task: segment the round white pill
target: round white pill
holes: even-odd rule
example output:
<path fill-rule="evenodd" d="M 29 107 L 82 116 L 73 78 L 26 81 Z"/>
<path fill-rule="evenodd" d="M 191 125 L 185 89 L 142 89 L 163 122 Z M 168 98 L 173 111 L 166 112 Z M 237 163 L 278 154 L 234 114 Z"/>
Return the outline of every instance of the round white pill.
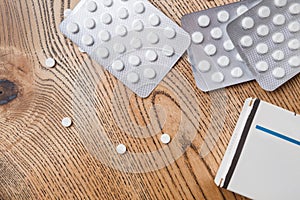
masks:
<path fill-rule="evenodd" d="M 140 57 L 133 55 L 134 56 L 130 56 L 128 59 L 129 63 L 134 66 L 139 66 L 141 64 L 141 60 Z"/>
<path fill-rule="evenodd" d="M 284 42 L 285 38 L 284 34 L 280 32 L 276 32 L 278 33 L 274 33 L 272 36 L 272 39 L 274 43 L 278 44 Z"/>
<path fill-rule="evenodd" d="M 217 50 L 216 46 L 212 44 L 207 44 L 209 45 L 206 45 L 204 49 L 205 53 L 209 56 L 212 56 L 216 54 Z"/>
<path fill-rule="evenodd" d="M 123 144 L 119 144 L 116 148 L 117 153 L 121 155 L 125 154 L 127 150 L 126 146 Z"/>
<path fill-rule="evenodd" d="M 65 18 L 69 16 L 71 14 L 72 10 L 71 9 L 68 9 L 64 10 L 64 16 Z"/>
<path fill-rule="evenodd" d="M 118 11 L 118 15 L 120 19 L 127 19 L 129 15 L 129 13 L 127 9 L 123 7 L 124 8 L 120 8 Z"/>
<path fill-rule="evenodd" d="M 169 144 L 171 140 L 171 139 L 170 135 L 166 134 L 163 134 L 160 139 L 163 144 Z"/>
<path fill-rule="evenodd" d="M 241 5 L 241 6 L 237 8 L 237 15 L 241 15 L 248 11 L 248 7 L 244 5 Z"/>
<path fill-rule="evenodd" d="M 242 37 L 240 42 L 242 46 L 248 48 L 246 47 L 251 47 L 253 44 L 253 40 L 250 36 L 246 35 L 248 36 L 244 36 Z"/>
<path fill-rule="evenodd" d="M 242 77 L 244 73 L 242 69 L 240 67 L 236 67 L 232 69 L 231 72 L 231 76 L 234 78 L 241 78 Z"/>
<path fill-rule="evenodd" d="M 213 74 L 211 78 L 213 82 L 220 83 L 222 83 L 223 82 L 225 78 L 223 73 L 219 72 L 217 72 Z"/>
<path fill-rule="evenodd" d="M 224 42 L 223 45 L 224 49 L 227 51 L 232 51 L 235 47 L 232 41 L 230 40 L 228 40 Z"/>
<path fill-rule="evenodd" d="M 114 48 L 113 46 L 115 52 L 121 54 L 125 53 L 126 52 L 126 48 L 123 44 L 119 43 L 114 44 Z"/>
<path fill-rule="evenodd" d="M 140 49 L 142 46 L 142 41 L 141 40 L 137 38 L 133 38 L 130 43 L 131 46 L 135 49 Z"/>
<path fill-rule="evenodd" d="M 127 34 L 127 28 L 126 27 L 122 25 L 118 25 L 116 28 L 116 30 L 115 30 L 117 35 L 121 36 L 122 37 L 126 36 Z"/>
<path fill-rule="evenodd" d="M 273 70 L 272 74 L 276 79 L 280 79 L 284 78 L 286 74 L 285 69 L 281 68 L 282 67 L 278 67 Z"/>
<path fill-rule="evenodd" d="M 218 21 L 222 23 L 224 23 L 228 21 L 230 19 L 230 15 L 227 11 L 223 10 L 219 12 L 218 11 L 217 18 L 218 16 Z"/>
<path fill-rule="evenodd" d="M 157 44 L 159 41 L 159 37 L 156 33 L 150 32 L 147 36 L 147 40 L 152 44 Z"/>
<path fill-rule="evenodd" d="M 294 56 L 290 58 L 288 62 L 290 66 L 294 68 L 299 67 L 300 67 L 300 56 Z"/>
<path fill-rule="evenodd" d="M 102 58 L 103 59 L 105 59 L 109 57 L 109 52 L 107 48 L 103 47 L 99 48 L 98 48 L 96 52 L 98 56 Z"/>
<path fill-rule="evenodd" d="M 134 72 L 129 72 L 131 73 L 128 73 L 127 77 L 127 81 L 133 84 L 134 84 L 138 83 L 140 79 L 138 74 Z"/>
<path fill-rule="evenodd" d="M 132 24 L 133 31 L 134 30 L 138 32 L 139 32 L 143 31 L 144 27 L 144 25 L 142 21 L 140 20 L 134 20 Z"/>
<path fill-rule="evenodd" d="M 100 40 L 103 40 L 101 41 L 106 42 L 110 40 L 111 36 L 109 32 L 104 30 L 102 31 L 100 31 L 98 37 L 99 35 Z"/>
<path fill-rule="evenodd" d="M 255 24 L 254 20 L 250 17 L 245 17 L 242 21 L 242 26 L 245 30 L 252 29 L 253 28 Z"/>
<path fill-rule="evenodd" d="M 264 43 L 260 43 L 256 46 L 256 50 L 258 54 L 263 54 L 261 55 L 268 53 L 269 49 L 267 45 Z"/>
<path fill-rule="evenodd" d="M 288 46 L 290 50 L 298 50 L 300 47 L 300 41 L 297 39 L 293 39 L 288 42 Z"/>
<path fill-rule="evenodd" d="M 226 56 L 220 56 L 222 57 L 218 58 L 217 62 L 220 67 L 226 67 L 230 65 L 230 59 Z"/>
<path fill-rule="evenodd" d="M 94 19 L 87 19 L 85 22 L 85 27 L 88 29 L 92 29 L 96 27 L 96 23 Z"/>
<path fill-rule="evenodd" d="M 200 32 L 194 32 L 192 35 L 192 39 L 193 43 L 197 44 L 201 44 L 203 42 L 204 38 L 203 34 Z"/>
<path fill-rule="evenodd" d="M 146 68 L 143 73 L 144 77 L 148 79 L 154 79 L 156 76 L 156 71 L 154 69 L 150 68 Z"/>
<path fill-rule="evenodd" d="M 69 22 L 71 23 L 68 23 L 67 27 L 67 31 L 74 34 L 79 32 L 79 27 L 77 23 Z"/>
<path fill-rule="evenodd" d="M 210 71 L 211 67 L 211 65 L 208 61 L 204 60 L 199 62 L 197 67 L 199 71 L 204 73 Z"/>
<path fill-rule="evenodd" d="M 109 7 L 113 5 L 113 0 L 102 0 L 102 2 L 105 7 Z"/>
<path fill-rule="evenodd" d="M 164 34 L 168 39 L 172 39 L 176 37 L 176 33 L 175 29 L 170 27 L 166 27 L 164 30 Z"/>
<path fill-rule="evenodd" d="M 300 14 L 300 3 L 296 3 L 292 4 L 289 8 L 289 12 L 294 15 Z"/>
<path fill-rule="evenodd" d="M 88 46 L 92 46 L 94 44 L 94 40 L 92 36 L 90 35 L 84 35 L 84 37 L 83 35 L 81 40 L 84 45 Z"/>
<path fill-rule="evenodd" d="M 104 13 L 103 15 L 102 13 L 101 20 L 102 23 L 107 25 L 112 23 L 112 16 L 108 13 Z"/>
<path fill-rule="evenodd" d="M 172 47 L 168 45 L 165 45 L 162 50 L 162 52 L 165 56 L 170 57 L 174 55 L 175 53 L 175 49 Z"/>
<path fill-rule="evenodd" d="M 123 71 L 125 66 L 124 64 L 121 60 L 117 60 L 115 61 L 114 61 L 112 65 L 112 69 L 116 71 Z"/>
<path fill-rule="evenodd" d="M 290 22 L 288 26 L 288 28 L 291 33 L 295 33 L 299 31 L 300 31 L 300 23 L 297 21 L 292 21 L 294 22 Z"/>
<path fill-rule="evenodd" d="M 274 16 L 273 19 L 273 24 L 279 26 L 285 24 L 286 20 L 285 16 L 281 14 L 278 14 Z"/>
<path fill-rule="evenodd" d="M 151 62 L 153 62 L 157 60 L 158 58 L 158 56 L 156 52 L 152 50 L 148 50 L 145 55 L 146 59 Z"/>
<path fill-rule="evenodd" d="M 266 18 L 270 16 L 271 12 L 270 8 L 266 6 L 263 6 L 259 8 L 258 12 L 258 16 L 261 18 Z"/>
<path fill-rule="evenodd" d="M 212 29 L 210 33 L 212 38 L 214 39 L 218 39 L 222 38 L 223 34 L 222 30 L 220 28 L 216 27 Z"/>
<path fill-rule="evenodd" d="M 96 2 L 92 1 L 91 1 L 87 3 L 86 7 L 89 12 L 95 12 L 97 10 L 97 6 Z"/>
<path fill-rule="evenodd" d="M 45 62 L 45 66 L 48 68 L 52 68 L 56 65 L 56 61 L 52 58 L 47 58 Z"/>
<path fill-rule="evenodd" d="M 283 51 L 281 50 L 277 50 L 272 53 L 272 58 L 276 61 L 282 61 L 285 57 L 285 55 Z"/>
<path fill-rule="evenodd" d="M 258 72 L 266 72 L 269 68 L 269 66 L 267 62 L 263 61 L 258 61 L 260 62 L 256 63 L 256 66 L 255 66 Z"/>
<path fill-rule="evenodd" d="M 204 28 L 209 26 L 210 22 L 210 18 L 206 15 L 201 15 L 198 19 L 198 24 L 199 26 Z"/>
<path fill-rule="evenodd" d="M 283 7 L 287 5 L 287 0 L 274 0 L 274 3 L 276 7 Z"/>
<path fill-rule="evenodd" d="M 136 2 L 134 5 L 134 9 L 137 14 L 141 14 L 144 13 L 145 9 L 145 6 L 143 2 Z"/>
<path fill-rule="evenodd" d="M 66 118 L 63 118 L 61 122 L 62 126 L 66 127 L 67 128 L 71 126 L 72 124 L 72 119 L 68 117 L 64 117 Z"/>
<path fill-rule="evenodd" d="M 268 35 L 270 31 L 269 27 L 265 25 L 261 25 L 257 28 L 257 32 L 258 36 L 263 37 Z"/>
<path fill-rule="evenodd" d="M 151 14 L 149 17 L 149 21 L 152 26 L 159 26 L 161 21 L 159 16 L 155 14 Z"/>

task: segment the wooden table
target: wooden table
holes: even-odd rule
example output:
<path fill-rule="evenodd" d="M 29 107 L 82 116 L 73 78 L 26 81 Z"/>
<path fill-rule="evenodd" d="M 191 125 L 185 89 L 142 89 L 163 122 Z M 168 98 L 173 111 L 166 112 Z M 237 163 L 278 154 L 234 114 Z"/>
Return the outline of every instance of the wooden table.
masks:
<path fill-rule="evenodd" d="M 58 26 L 63 19 L 63 11 L 68 8 L 73 8 L 79 0 L 60 1 L 56 0 L 1 0 L 0 5 L 0 28 L 0 100 L 12 98 L 9 102 L 2 101 L 0 108 L 0 199 L 214 199 L 243 199 L 243 197 L 218 188 L 213 181 L 245 99 L 249 97 L 257 97 L 300 114 L 299 95 L 300 76 L 298 76 L 273 93 L 263 91 L 256 82 L 250 82 L 207 94 L 202 92 L 196 88 L 191 69 L 186 56 L 182 58 L 151 96 L 145 100 L 135 96 L 111 75 L 94 62 L 85 54 L 81 53 L 75 45 L 60 33 Z M 153 4 L 178 23 L 184 14 L 229 3 L 230 0 L 201 1 L 197 0 L 172 0 L 158 1 L 150 0 Z M 169 133 L 175 141 L 178 135 L 177 145 L 163 146 L 159 140 L 161 133 Z M 116 155 L 115 146 L 120 143 L 126 144 L 129 152 L 122 156 Z M 45 59 L 52 56 L 57 62 L 56 68 L 48 69 L 44 67 Z M 69 128 L 62 127 L 61 121 L 66 115 L 73 118 L 73 126 Z"/>

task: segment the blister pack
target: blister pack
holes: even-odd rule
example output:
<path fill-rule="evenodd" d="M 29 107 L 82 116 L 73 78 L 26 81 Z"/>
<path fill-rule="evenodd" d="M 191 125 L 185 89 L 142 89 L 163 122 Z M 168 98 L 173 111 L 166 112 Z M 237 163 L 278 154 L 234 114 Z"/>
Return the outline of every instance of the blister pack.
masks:
<path fill-rule="evenodd" d="M 299 0 L 263 0 L 256 6 L 229 24 L 227 30 L 234 44 L 244 60 L 245 60 L 256 79 L 263 89 L 269 91 L 273 91 L 292 78 L 300 72 L 300 4 Z"/>
<path fill-rule="evenodd" d="M 182 19 L 182 27 L 191 35 L 192 43 L 188 51 L 197 85 L 201 90 L 206 92 L 253 80 L 253 76 L 235 48 L 227 33 L 226 29 L 228 24 L 237 17 L 256 5 L 260 1 L 256 0 L 257 1 L 245 1 L 234 3 L 219 7 L 217 7 L 186 15 Z"/>
<path fill-rule="evenodd" d="M 116 77 L 130 89 L 140 97 L 147 97 L 155 88 L 172 68 L 190 45 L 190 36 L 186 32 L 149 2 L 144 0 L 81 0 L 70 15 L 61 23 L 60 27 L 61 31 L 107 70 Z"/>

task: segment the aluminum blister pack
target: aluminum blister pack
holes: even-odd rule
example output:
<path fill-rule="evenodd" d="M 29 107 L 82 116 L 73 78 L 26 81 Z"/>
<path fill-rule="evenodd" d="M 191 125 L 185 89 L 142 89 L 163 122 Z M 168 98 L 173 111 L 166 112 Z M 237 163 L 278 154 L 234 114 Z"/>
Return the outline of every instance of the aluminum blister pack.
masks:
<path fill-rule="evenodd" d="M 60 28 L 62 32 L 101 65 L 135 93 L 139 96 L 144 98 L 150 95 L 152 92 L 185 52 L 190 44 L 190 36 L 180 27 L 174 22 L 166 16 L 149 2 L 145 0 L 81 0 L 75 8 L 61 24 Z"/>
<path fill-rule="evenodd" d="M 242 57 L 247 63 L 254 76 L 262 88 L 268 91 L 273 91 L 295 76 L 300 72 L 300 4 L 299 0 L 262 0 L 257 6 L 245 13 L 228 25 L 227 31 Z"/>
<path fill-rule="evenodd" d="M 249 81 L 255 79 L 245 63 L 241 58 L 238 52 L 235 48 L 226 31 L 227 25 L 233 20 L 240 15 L 256 5 L 260 1 L 245 1 L 234 3 L 219 7 L 217 7 L 186 15 L 182 19 L 182 27 L 191 35 L 192 43 L 188 51 L 195 78 L 197 85 L 201 90 L 206 92 L 230 86 Z"/>

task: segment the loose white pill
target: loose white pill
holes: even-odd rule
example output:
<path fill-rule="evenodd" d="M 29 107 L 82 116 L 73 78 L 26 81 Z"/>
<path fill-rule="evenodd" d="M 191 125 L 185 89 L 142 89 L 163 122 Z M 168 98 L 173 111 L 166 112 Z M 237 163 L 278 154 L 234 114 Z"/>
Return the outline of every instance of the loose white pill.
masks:
<path fill-rule="evenodd" d="M 52 68 L 56 65 L 56 61 L 52 58 L 47 58 L 45 62 L 45 66 L 48 68 Z"/>
<path fill-rule="evenodd" d="M 235 47 L 232 41 L 230 40 L 228 40 L 224 42 L 223 45 L 224 49 L 227 51 L 232 51 Z"/>
<path fill-rule="evenodd" d="M 256 66 L 255 66 L 258 72 L 266 72 L 269 68 L 269 66 L 267 62 L 263 61 L 258 61 L 260 62 L 256 63 Z"/>
<path fill-rule="evenodd" d="M 220 72 L 217 72 L 213 74 L 211 78 L 213 82 L 220 83 L 222 83 L 223 82 L 225 77 L 224 78 L 224 74 Z"/>
<path fill-rule="evenodd" d="M 97 10 L 97 6 L 96 2 L 92 1 L 91 1 L 87 3 L 86 7 L 89 12 L 95 12 Z"/>
<path fill-rule="evenodd" d="M 155 14 L 151 14 L 149 17 L 149 21 L 152 26 L 159 26 L 161 21 L 159 16 Z"/>
<path fill-rule="evenodd" d="M 209 45 L 206 45 L 204 49 L 205 53 L 209 56 L 212 56 L 216 54 L 217 50 L 216 46 L 212 44 L 207 44 Z"/>
<path fill-rule="evenodd" d="M 141 40 L 137 38 L 133 38 L 130 43 L 131 46 L 135 49 L 140 49 L 142 46 L 142 41 Z"/>
<path fill-rule="evenodd" d="M 123 144 L 119 144 L 116 148 L 117 153 L 121 155 L 125 154 L 127 150 L 126 146 Z"/>
<path fill-rule="evenodd" d="M 99 35 L 100 40 L 103 40 L 101 41 L 106 42 L 110 40 L 111 36 L 109 32 L 104 30 L 102 31 L 100 31 L 98 37 Z"/>
<path fill-rule="evenodd" d="M 144 25 L 142 21 L 140 20 L 134 20 L 132 24 L 133 31 L 134 30 L 138 32 L 139 32 L 143 31 L 144 27 Z"/>
<path fill-rule="evenodd" d="M 150 68 L 146 68 L 143 73 L 144 77 L 148 79 L 154 79 L 156 76 L 156 71 L 154 69 Z"/>
<path fill-rule="evenodd" d="M 299 67 L 300 67 L 300 56 L 294 56 L 290 58 L 288 62 L 290 66 L 294 68 Z"/>
<path fill-rule="evenodd" d="M 244 5 L 241 5 L 241 6 L 237 8 L 237 15 L 241 15 L 248 11 L 248 7 Z"/>
<path fill-rule="evenodd" d="M 284 34 L 280 32 L 276 32 L 278 33 L 274 33 L 272 36 L 272 39 L 274 43 L 279 44 L 284 42 L 285 38 Z"/>
<path fill-rule="evenodd" d="M 210 19 L 207 15 L 203 15 L 199 17 L 198 20 L 198 24 L 199 26 L 204 28 L 209 26 L 210 23 Z"/>
<path fill-rule="evenodd" d="M 274 69 L 272 73 L 273 75 L 276 79 L 280 79 L 284 78 L 286 74 L 285 69 L 281 68 L 282 67 L 278 67 Z"/>
<path fill-rule="evenodd" d="M 243 70 L 239 67 L 236 67 L 232 69 L 231 72 L 231 76 L 234 78 L 241 78 L 244 74 Z"/>
<path fill-rule="evenodd" d="M 291 33 L 295 33 L 300 31 L 300 23 L 297 21 L 292 21 L 294 22 L 290 22 L 288 26 L 288 28 Z"/>
<path fill-rule="evenodd" d="M 259 8 L 258 12 L 258 16 L 261 18 L 266 18 L 270 16 L 271 12 L 270 8 L 266 6 L 263 6 Z"/>
<path fill-rule="evenodd" d="M 164 30 L 164 34 L 168 39 L 172 39 L 176 37 L 176 33 L 175 29 L 170 27 L 166 27 Z"/>
<path fill-rule="evenodd" d="M 125 66 L 123 62 L 121 60 L 117 60 L 115 61 L 114 61 L 112 65 L 112 69 L 116 71 L 120 71 L 119 72 L 124 70 Z"/>
<path fill-rule="evenodd" d="M 294 15 L 300 14 L 300 3 L 296 3 L 292 4 L 289 8 L 289 12 Z"/>
<path fill-rule="evenodd" d="M 165 56 L 170 57 L 174 55 L 175 53 L 175 49 L 172 47 L 168 45 L 165 45 L 162 50 L 162 52 Z"/>
<path fill-rule="evenodd" d="M 212 38 L 214 39 L 218 39 L 222 38 L 223 34 L 222 30 L 220 29 L 222 28 L 216 27 L 212 29 L 210 33 Z"/>
<path fill-rule="evenodd" d="M 62 126 L 66 127 L 67 128 L 71 126 L 72 124 L 72 119 L 70 117 L 67 117 L 63 118 L 61 122 Z"/>
<path fill-rule="evenodd" d="M 211 67 L 211 64 L 206 60 L 201 61 L 199 62 L 197 67 L 199 71 L 204 73 L 210 71 Z"/>
<path fill-rule="evenodd" d="M 146 59 L 151 62 L 153 62 L 157 60 L 158 58 L 158 56 L 156 52 L 152 50 L 148 50 L 145 55 Z"/>
<path fill-rule="evenodd" d="M 82 36 L 82 39 L 81 40 L 84 45 L 88 46 L 92 46 L 94 43 L 94 38 L 90 35 L 86 35 Z"/>
<path fill-rule="evenodd" d="M 254 27 L 255 23 L 253 19 L 254 18 L 249 17 L 245 17 L 242 21 L 242 26 L 245 30 L 252 29 Z"/>
<path fill-rule="evenodd" d="M 127 81 L 133 84 L 134 84 L 138 83 L 140 79 L 138 74 L 134 72 L 131 72 L 127 74 Z"/>
<path fill-rule="evenodd" d="M 141 64 L 141 60 L 140 57 L 139 57 L 135 55 L 131 56 L 128 58 L 129 63 L 134 66 L 139 66 Z"/>
<path fill-rule="evenodd" d="M 256 46 L 256 50 L 258 54 L 264 54 L 268 53 L 269 49 L 267 45 L 264 43 L 260 43 Z"/>
<path fill-rule="evenodd" d="M 282 14 L 278 14 L 274 16 L 273 19 L 273 24 L 279 26 L 285 24 L 286 20 L 285 16 Z"/>
<path fill-rule="evenodd" d="M 287 0 L 274 0 L 274 3 L 276 7 L 283 7 L 287 5 Z"/>
<path fill-rule="evenodd" d="M 251 36 L 247 35 L 248 36 L 244 36 L 242 37 L 240 42 L 242 46 L 248 48 L 246 47 L 251 47 L 253 44 L 253 38 L 252 40 Z"/>
<path fill-rule="evenodd" d="M 193 43 L 197 44 L 201 44 L 203 42 L 204 38 L 203 34 L 200 32 L 194 32 L 192 35 L 192 39 Z"/>
<path fill-rule="evenodd" d="M 79 32 L 80 28 L 79 30 L 79 25 L 76 23 L 70 22 L 67 26 L 67 31 L 74 34 Z"/>
<path fill-rule="evenodd" d="M 230 65 L 230 61 L 229 57 L 225 56 L 220 56 L 222 57 L 218 58 L 217 62 L 220 67 L 226 67 Z"/>
<path fill-rule="evenodd" d="M 147 40 L 152 44 L 157 44 L 159 41 L 159 37 L 156 33 L 150 32 L 147 36 Z"/>
<path fill-rule="evenodd" d="M 109 52 L 107 48 L 103 47 L 99 48 L 98 48 L 96 52 L 98 56 L 102 58 L 103 59 L 105 59 L 109 57 Z"/>
<path fill-rule="evenodd" d="M 170 135 L 166 134 L 163 134 L 160 139 L 163 144 L 169 144 L 171 140 L 171 139 Z"/>
<path fill-rule="evenodd" d="M 145 4 L 144 6 L 143 2 L 136 2 L 134 5 L 134 9 L 137 14 L 141 14 L 145 12 Z"/>
<path fill-rule="evenodd" d="M 272 53 L 272 58 L 276 61 L 282 61 L 285 57 L 285 55 L 283 51 L 281 50 L 277 50 Z"/>
<path fill-rule="evenodd" d="M 263 37 L 268 35 L 270 31 L 269 27 L 265 25 L 261 25 L 257 28 L 257 32 L 258 36 Z"/>
<path fill-rule="evenodd" d="M 300 47 L 300 41 L 297 39 L 293 39 L 288 42 L 288 46 L 290 50 L 298 50 Z"/>
<path fill-rule="evenodd" d="M 112 23 L 112 17 L 109 13 L 105 13 L 103 14 L 102 14 L 101 18 L 101 22 L 104 24 L 108 25 Z"/>
<path fill-rule="evenodd" d="M 230 15 L 227 11 L 223 10 L 219 12 L 218 11 L 217 18 L 218 16 L 218 21 L 222 23 L 224 23 L 228 21 L 230 19 Z"/>

